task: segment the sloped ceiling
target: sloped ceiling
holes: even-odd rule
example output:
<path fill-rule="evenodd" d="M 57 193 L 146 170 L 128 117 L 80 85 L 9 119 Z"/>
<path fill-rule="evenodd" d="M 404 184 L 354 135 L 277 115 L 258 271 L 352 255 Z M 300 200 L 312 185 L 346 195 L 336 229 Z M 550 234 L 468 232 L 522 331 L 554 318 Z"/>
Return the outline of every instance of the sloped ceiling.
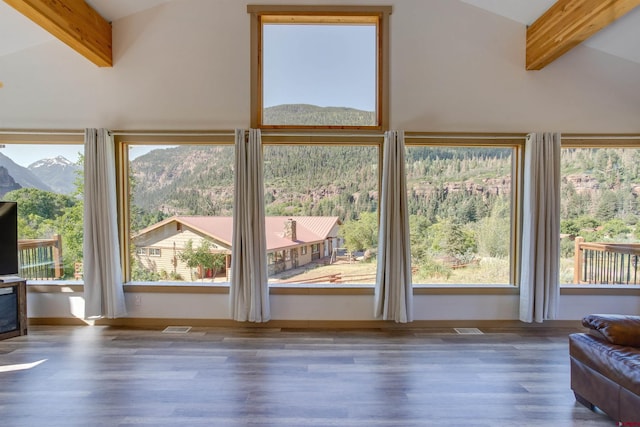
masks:
<path fill-rule="evenodd" d="M 640 64 L 640 8 L 637 8 L 593 36 L 584 43 L 585 45 L 616 56 L 635 62 Z M 0 56 L 5 55 L 54 40 L 53 36 L 0 0 Z M 556 0 L 458 0 L 493 13 L 508 18 L 526 25 L 531 24 L 553 4 Z M 141 11 L 152 8 L 173 0 L 87 0 L 88 4 L 107 20 L 111 22 Z"/>
<path fill-rule="evenodd" d="M 2 1 L 0 1 L 0 56 L 10 54 L 34 46 L 54 40 L 54 36 L 43 29 Z M 112 22 L 135 13 L 155 7 L 172 0 L 85 0 L 89 5 L 108 21 Z"/>
<path fill-rule="evenodd" d="M 636 8 L 615 22 L 594 35 L 583 43 L 587 46 L 614 55 L 633 62 L 640 63 L 640 8 Z M 556 0 L 459 0 L 463 2 L 527 25 L 531 24 L 556 2 Z"/>

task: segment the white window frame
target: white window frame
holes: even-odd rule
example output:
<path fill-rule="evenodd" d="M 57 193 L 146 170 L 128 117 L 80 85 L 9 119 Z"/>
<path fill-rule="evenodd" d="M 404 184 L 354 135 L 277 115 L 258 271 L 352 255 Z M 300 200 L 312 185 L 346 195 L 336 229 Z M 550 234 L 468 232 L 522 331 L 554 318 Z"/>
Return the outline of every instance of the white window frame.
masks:
<path fill-rule="evenodd" d="M 149 248 L 148 249 L 148 255 L 151 257 L 160 257 L 162 256 L 162 252 L 161 248 L 157 248 L 151 247 Z"/>

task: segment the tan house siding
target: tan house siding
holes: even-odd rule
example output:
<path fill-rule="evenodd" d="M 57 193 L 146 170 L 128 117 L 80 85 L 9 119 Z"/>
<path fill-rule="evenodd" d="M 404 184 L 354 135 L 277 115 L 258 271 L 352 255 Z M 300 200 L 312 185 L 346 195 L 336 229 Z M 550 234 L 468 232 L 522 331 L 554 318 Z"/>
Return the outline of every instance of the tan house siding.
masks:
<path fill-rule="evenodd" d="M 302 246 L 298 249 L 298 251 L 299 265 L 303 265 L 307 264 L 311 262 L 311 249 L 310 245 L 302 245 L 308 249 L 306 249 L 306 254 L 302 255 Z"/>
<path fill-rule="evenodd" d="M 226 266 L 230 266 L 231 247 L 230 217 L 172 217 L 143 230 L 132 239 L 136 248 L 135 257 L 141 267 L 169 279 L 174 279 L 193 280 L 197 277 L 197 271 L 191 271 L 179 258 L 180 253 L 191 239 L 194 248 L 199 247 L 204 239 L 213 245 L 213 252 L 227 254 Z M 326 258 L 331 263 L 331 253 L 336 244 L 339 227 L 338 217 L 267 217 L 268 267 L 269 275 L 306 265 L 313 261 Z M 312 248 L 316 244 L 319 250 L 314 253 Z M 306 254 L 302 254 L 302 247 L 306 247 Z M 297 257 L 293 256 L 293 251 L 297 252 Z M 298 229 L 294 236 L 292 230 Z M 160 254 L 154 254 L 158 249 Z M 229 272 L 227 267 L 227 280 Z"/>
<path fill-rule="evenodd" d="M 193 247 L 196 248 L 200 246 L 203 240 L 208 240 L 213 246 L 215 252 L 230 254 L 230 249 L 226 248 L 211 238 L 206 238 L 200 234 L 188 228 L 183 226 L 181 231 L 177 231 L 176 222 L 171 222 L 163 226 L 144 234 L 143 238 L 136 241 L 136 258 L 140 263 L 142 267 L 155 273 L 178 276 L 185 280 L 193 280 L 196 276 L 196 272 L 191 270 L 186 264 L 179 259 L 179 255 L 190 239 L 193 243 Z M 160 256 L 149 255 L 149 248 L 160 249 L 161 253 Z M 140 249 L 145 250 L 145 255 L 138 254 Z"/>

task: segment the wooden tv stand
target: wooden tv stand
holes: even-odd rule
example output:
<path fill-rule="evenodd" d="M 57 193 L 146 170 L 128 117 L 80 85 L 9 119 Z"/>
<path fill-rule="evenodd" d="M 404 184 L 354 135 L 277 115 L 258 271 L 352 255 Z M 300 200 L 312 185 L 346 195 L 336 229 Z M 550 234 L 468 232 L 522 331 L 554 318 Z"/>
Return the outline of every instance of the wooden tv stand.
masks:
<path fill-rule="evenodd" d="M 17 328 L 13 330 L 0 333 L 0 340 L 28 334 L 27 333 L 27 323 L 28 325 L 27 314 L 26 287 L 26 280 L 20 279 L 17 280 L 0 282 L 0 297 L 2 297 L 2 289 L 13 288 L 17 296 Z"/>

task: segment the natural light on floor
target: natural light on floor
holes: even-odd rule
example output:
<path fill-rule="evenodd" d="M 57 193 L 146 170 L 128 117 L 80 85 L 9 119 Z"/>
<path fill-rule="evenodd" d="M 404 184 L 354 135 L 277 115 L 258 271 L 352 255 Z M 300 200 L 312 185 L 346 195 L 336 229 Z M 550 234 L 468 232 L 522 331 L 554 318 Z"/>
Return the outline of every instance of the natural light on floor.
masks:
<path fill-rule="evenodd" d="M 30 363 L 20 364 L 8 365 L 0 366 L 0 373 L 7 372 L 26 370 L 31 369 L 47 361 L 47 359 L 42 359 L 42 360 Z"/>

